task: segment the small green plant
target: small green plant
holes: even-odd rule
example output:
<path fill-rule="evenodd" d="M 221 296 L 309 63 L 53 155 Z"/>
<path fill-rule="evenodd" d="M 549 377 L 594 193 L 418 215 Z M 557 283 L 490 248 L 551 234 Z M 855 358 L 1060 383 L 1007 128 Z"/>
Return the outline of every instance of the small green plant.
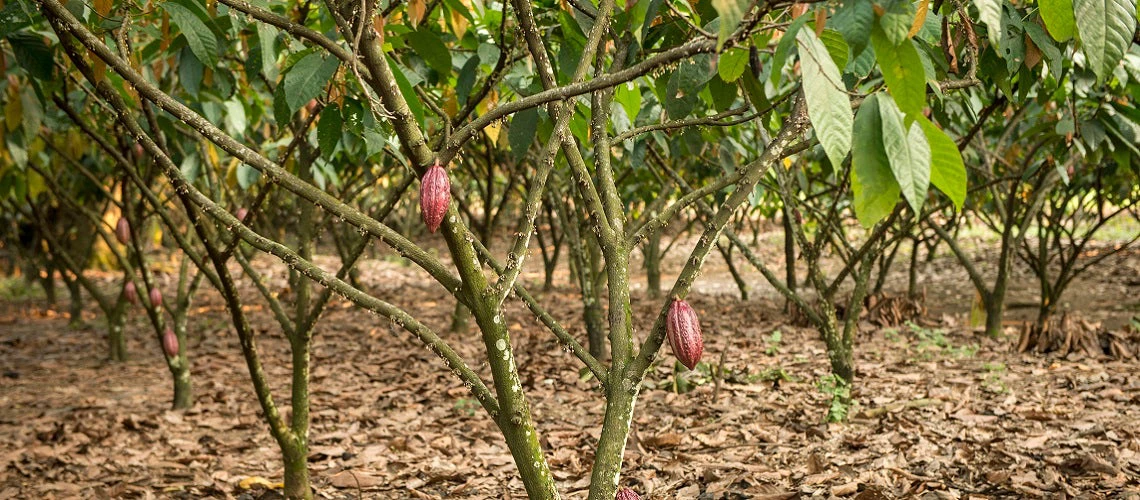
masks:
<path fill-rule="evenodd" d="M 469 417 L 473 417 L 476 413 L 480 406 L 479 402 L 475 399 L 463 398 L 459 398 L 456 402 L 454 406 L 457 410 Z"/>
<path fill-rule="evenodd" d="M 932 359 L 937 352 L 944 352 L 955 358 L 967 358 L 975 356 L 979 348 L 978 344 L 972 343 L 962 346 L 954 346 L 946 336 L 944 330 L 926 328 L 911 322 L 906 322 L 907 326 L 918 339 L 917 348 L 919 358 L 925 360 Z"/>
<path fill-rule="evenodd" d="M 827 416 L 827 422 L 840 422 L 846 420 L 848 414 L 852 405 L 849 383 L 834 374 L 829 374 L 820 378 L 817 384 L 817 388 L 823 393 L 830 397 L 830 404 Z"/>
<path fill-rule="evenodd" d="M 43 289 L 35 286 L 31 286 L 31 283 L 21 277 L 14 277 L 0 277 L 0 299 L 8 301 L 28 299 L 37 299 L 45 297 Z"/>
<path fill-rule="evenodd" d="M 775 330 L 765 338 L 765 354 L 769 356 L 773 356 L 779 353 L 780 349 L 780 343 L 782 339 L 782 334 L 780 330 Z"/>
<path fill-rule="evenodd" d="M 789 374 L 786 370 L 781 367 L 775 367 L 766 369 L 756 374 L 750 376 L 753 380 L 757 381 L 772 382 L 781 381 L 796 382 L 795 378 Z"/>
<path fill-rule="evenodd" d="M 904 340 L 899 333 L 897 329 L 893 328 L 889 328 L 882 330 L 885 339 L 890 342 L 894 343 L 898 343 Z"/>

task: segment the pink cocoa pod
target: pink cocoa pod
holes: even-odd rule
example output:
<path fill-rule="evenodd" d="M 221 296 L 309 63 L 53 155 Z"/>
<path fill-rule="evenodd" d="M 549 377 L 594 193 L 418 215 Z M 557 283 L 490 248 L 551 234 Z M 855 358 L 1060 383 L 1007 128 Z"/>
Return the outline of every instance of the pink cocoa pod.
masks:
<path fill-rule="evenodd" d="M 130 238 L 130 227 L 129 223 L 125 217 L 121 217 L 116 224 L 115 233 L 116 239 L 122 244 L 127 244 Z"/>
<path fill-rule="evenodd" d="M 246 208 L 242 207 L 237 210 L 236 214 L 235 214 L 238 220 L 242 222 L 245 222 L 248 215 L 248 211 Z"/>
<path fill-rule="evenodd" d="M 151 288 L 149 291 L 149 299 L 153 308 L 159 308 L 162 304 L 162 296 L 161 291 L 157 288 Z"/>
<path fill-rule="evenodd" d="M 172 358 L 177 356 L 179 352 L 179 342 L 176 334 L 171 328 L 167 327 L 162 336 L 162 345 L 164 353 L 168 356 Z"/>
<path fill-rule="evenodd" d="M 129 303 L 133 305 L 137 305 L 139 301 L 139 298 L 137 290 L 133 282 L 131 281 L 127 281 L 124 287 L 124 293 L 125 297 Z"/>
<path fill-rule="evenodd" d="M 136 158 L 137 159 L 141 159 L 143 158 L 145 153 L 142 145 L 138 143 L 137 142 L 134 146 L 134 154 Z"/>
<path fill-rule="evenodd" d="M 675 356 L 690 370 L 696 366 L 701 357 L 703 350 L 703 344 L 700 326 L 696 313 L 688 303 L 679 299 L 674 299 L 668 310 L 666 320 L 666 329 L 667 339 Z"/>
<path fill-rule="evenodd" d="M 615 496 L 615 500 L 640 500 L 640 496 L 635 492 L 628 488 L 623 487 L 618 490 Z"/>
<path fill-rule="evenodd" d="M 436 232 L 442 222 L 450 203 L 450 182 L 446 171 L 441 167 L 437 161 L 425 174 L 421 180 L 420 201 L 422 219 L 432 233 Z"/>

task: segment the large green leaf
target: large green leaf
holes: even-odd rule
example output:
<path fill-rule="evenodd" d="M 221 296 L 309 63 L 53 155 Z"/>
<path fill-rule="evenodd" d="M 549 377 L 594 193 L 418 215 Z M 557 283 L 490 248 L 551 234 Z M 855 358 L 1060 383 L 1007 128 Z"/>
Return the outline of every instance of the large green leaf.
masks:
<path fill-rule="evenodd" d="M 855 0 L 844 2 L 828 22 L 828 27 L 833 28 L 842 33 L 850 48 L 852 56 L 857 56 L 862 53 L 869 43 L 871 33 L 875 18 L 872 3 L 868 0 Z"/>
<path fill-rule="evenodd" d="M 277 54 L 275 48 L 278 31 L 275 27 L 264 23 L 258 23 L 257 27 L 258 35 L 258 45 L 260 49 L 261 61 L 261 71 L 264 73 L 266 80 L 272 82 L 276 81 L 278 75 Z"/>
<path fill-rule="evenodd" d="M 737 80 L 748 67 L 749 53 L 747 49 L 736 47 L 726 51 L 719 56 L 717 64 L 718 73 L 724 82 L 733 82 Z"/>
<path fill-rule="evenodd" d="M 452 67 L 450 51 L 440 38 L 434 33 L 425 29 L 422 29 L 409 33 L 405 37 L 406 40 L 416 53 L 421 56 L 430 67 L 445 77 L 450 74 Z"/>
<path fill-rule="evenodd" d="M 511 120 L 508 132 L 508 140 L 513 157 L 517 161 L 522 159 L 533 142 L 537 131 L 538 113 L 537 108 L 529 108 L 515 114 Z"/>
<path fill-rule="evenodd" d="M 702 54 L 680 63 L 677 69 L 669 79 L 666 90 L 666 97 L 663 103 L 670 118 L 676 119 L 685 117 L 690 113 L 697 102 L 701 91 L 715 73 L 711 67 L 711 56 Z"/>
<path fill-rule="evenodd" d="M 958 210 L 962 208 L 967 192 L 967 177 L 964 163 L 956 143 L 946 133 L 925 117 L 919 116 L 915 121 L 921 126 L 930 147 L 931 157 L 930 182 L 947 196 Z"/>
<path fill-rule="evenodd" d="M 896 0 L 892 2 L 889 2 L 884 12 L 879 19 L 879 25 L 884 32 L 891 44 L 897 45 L 902 43 L 908 37 L 910 29 L 913 25 L 916 14 L 916 10 L 914 6 L 910 1 L 904 0 Z"/>
<path fill-rule="evenodd" d="M 330 158 L 342 136 L 344 121 L 340 108 L 336 103 L 330 103 L 321 112 L 319 116 L 318 129 L 318 144 L 322 158 Z"/>
<path fill-rule="evenodd" d="M 872 94 L 863 102 L 855 119 L 854 139 L 852 149 L 852 161 L 851 178 L 854 210 L 858 219 L 863 226 L 869 228 L 884 218 L 892 211 L 898 200 L 900 189 L 889 164 L 881 133 L 882 125 L 876 94 Z"/>
<path fill-rule="evenodd" d="M 846 67 L 850 57 L 850 51 L 849 46 L 841 33 L 835 30 L 829 29 L 825 29 L 820 35 L 820 41 L 824 44 L 837 67 L 841 70 Z"/>
<path fill-rule="evenodd" d="M 800 30 L 797 36 L 798 41 L 803 83 L 808 113 L 816 135 L 833 165 L 840 165 L 850 151 L 852 138 L 853 116 L 849 99 L 839 71 L 827 50 L 812 30 Z"/>
<path fill-rule="evenodd" d="M 903 114 L 889 95 L 881 94 L 877 100 L 882 124 L 882 135 L 883 145 L 892 171 L 903 195 L 915 213 L 919 214 L 926 197 L 930 182 L 931 160 L 931 150 L 920 125 L 912 123 L 907 128 Z"/>
<path fill-rule="evenodd" d="M 725 41 L 739 25 L 750 2 L 746 0 L 712 0 L 712 5 L 719 15 L 719 24 L 717 48 L 719 51 Z"/>
<path fill-rule="evenodd" d="M 972 0 L 979 11 L 979 19 L 987 26 L 987 35 L 990 43 L 995 49 L 1000 46 L 1000 39 L 1003 32 L 1002 23 L 1002 0 Z"/>
<path fill-rule="evenodd" d="M 289 113 L 294 112 L 319 95 L 328 81 L 336 71 L 340 61 L 334 57 L 324 57 L 319 53 L 314 52 L 307 55 L 296 63 L 285 76 L 284 83 L 284 91 Z"/>
<path fill-rule="evenodd" d="M 172 23 L 177 26 L 185 38 L 189 47 L 195 56 L 208 67 L 216 66 L 219 60 L 218 49 L 218 41 L 215 34 L 200 17 L 189 9 L 177 3 L 169 2 L 163 2 L 160 6 L 169 13 Z"/>
<path fill-rule="evenodd" d="M 1066 41 L 1072 38 L 1075 31 L 1075 23 L 1072 0 L 1039 0 L 1039 13 L 1050 35 L 1057 41 L 1061 42 Z"/>
<path fill-rule="evenodd" d="M 1074 15 L 1083 53 L 1086 57 L 1088 65 L 1097 76 L 1098 81 L 1103 81 L 1119 63 L 1131 43 L 1136 25 L 1136 4 L 1134 0 L 1074 0 Z"/>
<path fill-rule="evenodd" d="M 44 43 L 43 36 L 29 32 L 18 32 L 7 35 L 7 40 L 11 44 L 17 63 L 27 71 L 30 76 L 42 80 L 51 80 L 54 68 L 53 64 L 54 60 L 53 49 Z"/>
<path fill-rule="evenodd" d="M 872 45 L 879 63 L 884 80 L 890 93 L 901 110 L 909 116 L 916 116 L 921 114 L 926 102 L 926 93 L 925 72 L 922 61 L 914 44 L 910 39 L 904 39 L 900 45 L 893 45 L 882 30 L 875 29 L 872 34 Z"/>
<path fill-rule="evenodd" d="M 770 80 L 774 85 L 779 83 L 784 65 L 796 39 L 797 34 L 807 21 L 810 16 L 803 15 L 794 20 L 789 26 L 778 43 L 772 58 L 772 65 L 769 69 L 770 73 Z"/>

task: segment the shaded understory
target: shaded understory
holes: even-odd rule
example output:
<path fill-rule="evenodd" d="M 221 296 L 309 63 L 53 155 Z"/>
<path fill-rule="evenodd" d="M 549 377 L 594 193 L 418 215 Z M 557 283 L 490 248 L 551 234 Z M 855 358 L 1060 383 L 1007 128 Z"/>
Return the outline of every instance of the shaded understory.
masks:
<path fill-rule="evenodd" d="M 828 373 L 823 345 L 813 330 L 787 325 L 779 302 L 754 272 L 746 275 L 759 293 L 742 304 L 722 263 L 711 261 L 692 298 L 706 332 L 705 361 L 715 364 L 723 357 L 727 377 L 719 384 L 704 375 L 685 375 L 680 385 L 695 384 L 693 391 L 676 395 L 672 356 L 664 355 L 639 402 L 622 481 L 650 498 L 790 498 L 816 495 L 954 498 L 1092 493 L 1116 497 L 1140 488 L 1140 380 L 1136 360 L 1060 359 L 1015 353 L 1016 336 L 986 340 L 962 325 L 972 292 L 952 261 L 941 257 L 923 272 L 932 313 L 920 325 L 881 329 L 866 325 L 856 342 L 856 407 L 848 424 L 822 424 L 829 398 L 816 384 Z M 204 290 L 191 316 L 190 351 L 197 405 L 188 412 L 169 412 L 169 375 L 140 315 L 131 318 L 128 332 L 131 361 L 124 365 L 106 365 L 100 321 L 89 311 L 92 330 L 69 331 L 66 318 L 35 301 L 3 304 L 0 318 L 0 498 L 96 498 L 101 497 L 224 498 L 243 494 L 242 483 L 279 482 L 282 471 L 278 451 L 261 419 L 238 348 L 217 295 Z M 313 353 L 311 467 L 319 493 L 336 498 L 497 498 L 523 496 L 511 458 L 492 422 L 434 356 L 385 322 L 335 301 L 318 326 Z M 514 302 L 510 326 L 522 374 L 552 468 L 567 498 L 583 497 L 603 406 L 595 381 L 580 379 L 578 363 Z M 1072 308 L 1116 328 L 1136 311 L 1140 287 L 1140 256 L 1132 253 L 1110 260 L 1076 286 Z M 418 310 L 427 324 L 445 333 L 453 307 L 438 288 L 421 285 L 413 270 L 391 262 L 368 261 L 361 277 L 381 297 Z M 263 354 L 283 410 L 287 412 L 288 346 L 266 311 L 253 307 Z M 569 288 L 549 293 L 543 301 L 576 334 L 585 336 Z M 467 360 L 479 359 L 482 345 L 471 332 L 445 335 Z M 635 310 L 643 335 L 660 303 L 635 292 Z M 1033 284 L 1022 274 L 1010 302 L 1032 301 Z M 888 288 L 905 289 L 906 275 L 899 273 Z M 542 273 L 524 276 L 538 287 Z M 1014 307 L 1010 320 L 1027 319 Z M 488 367 L 471 363 L 486 377 Z"/>

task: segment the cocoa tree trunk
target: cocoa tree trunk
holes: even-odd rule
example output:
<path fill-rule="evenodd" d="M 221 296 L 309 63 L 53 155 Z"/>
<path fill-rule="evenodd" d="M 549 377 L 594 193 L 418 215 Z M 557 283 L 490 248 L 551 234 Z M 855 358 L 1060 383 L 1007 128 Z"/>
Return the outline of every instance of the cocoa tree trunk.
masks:
<path fill-rule="evenodd" d="M 647 294 L 649 298 L 656 298 L 660 297 L 661 291 L 661 231 L 654 231 L 647 239 L 642 249 L 647 282 Z"/>

